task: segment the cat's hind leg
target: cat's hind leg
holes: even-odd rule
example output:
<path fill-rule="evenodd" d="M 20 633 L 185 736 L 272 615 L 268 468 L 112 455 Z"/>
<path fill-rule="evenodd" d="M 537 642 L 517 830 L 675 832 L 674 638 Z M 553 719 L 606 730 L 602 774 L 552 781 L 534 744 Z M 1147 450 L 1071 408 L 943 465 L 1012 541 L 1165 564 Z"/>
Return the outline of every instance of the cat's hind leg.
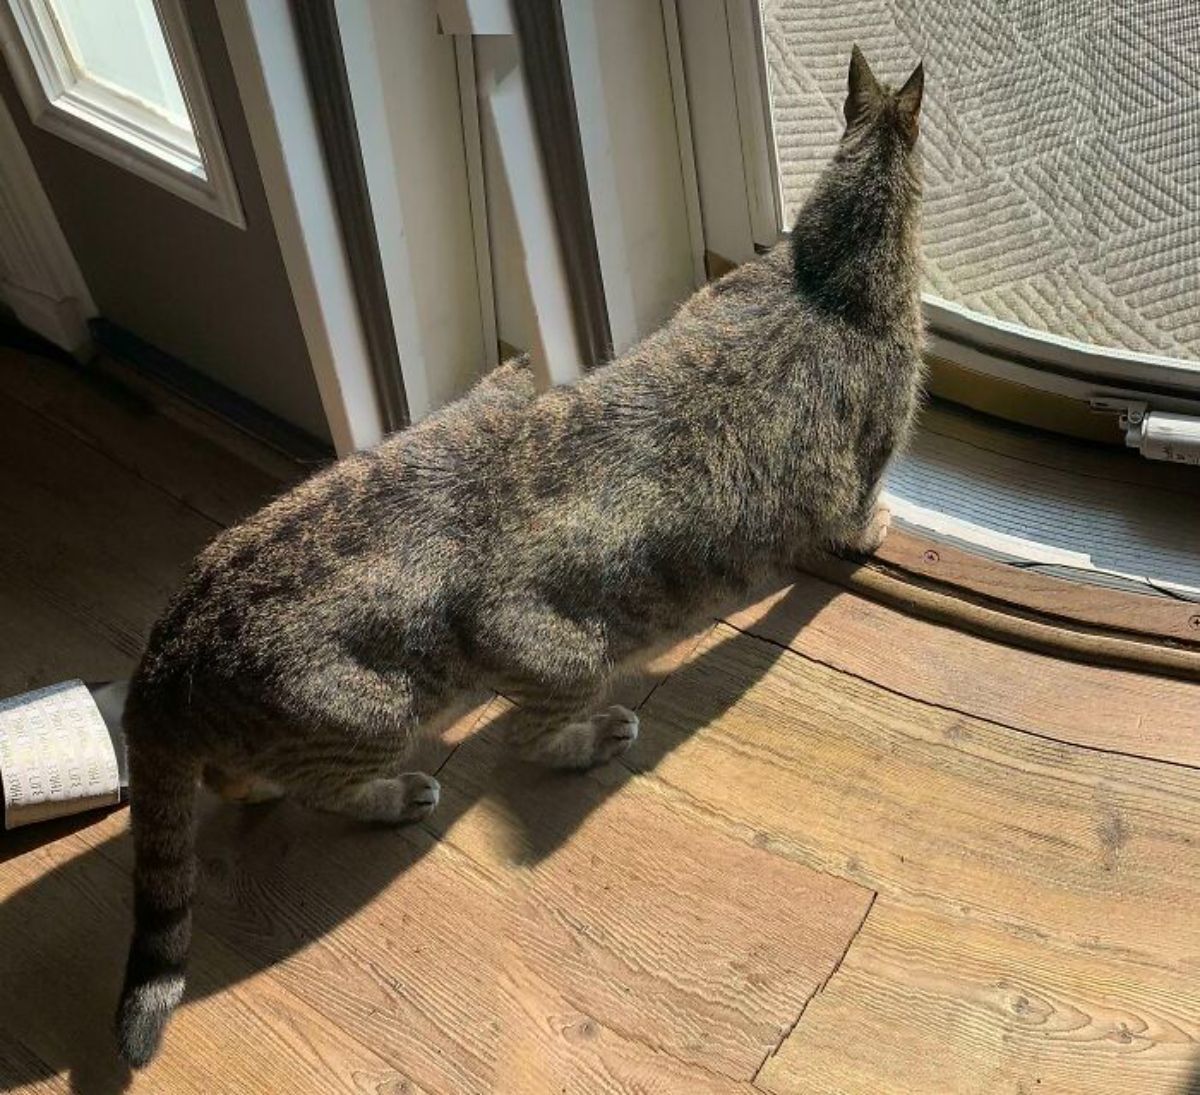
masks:
<path fill-rule="evenodd" d="M 363 773 L 347 770 L 320 774 L 314 773 L 288 782 L 288 789 L 303 805 L 328 812 L 337 813 L 367 822 L 398 825 L 420 821 L 432 813 L 440 800 L 440 785 L 434 777 L 422 772 L 408 772 L 393 776 Z"/>
<path fill-rule="evenodd" d="M 890 530 L 892 517 L 890 508 L 883 501 L 876 501 L 870 516 L 863 529 L 856 546 L 862 554 L 874 554 L 882 545 Z"/>
<path fill-rule="evenodd" d="M 518 706 L 507 721 L 506 733 L 509 743 L 527 760 L 557 768 L 582 769 L 604 763 L 628 749 L 637 738 L 638 720 L 634 713 L 618 705 L 596 712 L 593 706 L 603 691 L 611 669 L 602 627 L 565 616 L 548 605 L 536 606 L 526 601 L 497 606 L 482 637 L 491 660 L 501 668 L 488 683 Z"/>
<path fill-rule="evenodd" d="M 875 494 L 863 508 L 851 524 L 852 530 L 841 543 L 835 543 L 835 549 L 859 555 L 872 555 L 880 548 L 890 531 L 892 516 L 890 507 Z"/>
<path fill-rule="evenodd" d="M 438 803 L 441 791 L 437 780 L 424 772 L 404 770 L 412 761 L 412 749 L 420 724 L 413 701 L 414 688 L 411 676 L 385 674 L 348 658 L 311 671 L 305 679 L 308 732 L 281 737 L 263 767 L 296 799 L 309 807 L 382 824 L 400 824 L 418 821 L 429 815 Z"/>

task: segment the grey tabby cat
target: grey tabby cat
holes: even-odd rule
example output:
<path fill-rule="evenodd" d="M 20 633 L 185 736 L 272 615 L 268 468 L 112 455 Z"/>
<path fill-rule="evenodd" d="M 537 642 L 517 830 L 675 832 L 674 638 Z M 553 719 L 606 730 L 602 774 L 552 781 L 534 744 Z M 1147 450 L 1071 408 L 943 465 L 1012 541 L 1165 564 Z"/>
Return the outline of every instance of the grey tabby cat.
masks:
<path fill-rule="evenodd" d="M 194 886 L 194 803 L 198 776 L 225 793 L 254 798 L 284 792 L 313 806 L 388 824 L 422 819 L 438 802 L 438 782 L 404 767 L 414 735 L 438 727 L 462 695 L 497 690 L 518 703 L 512 746 L 527 758 L 568 769 L 592 766 L 625 751 L 638 735 L 637 716 L 622 707 L 596 708 L 611 669 L 817 549 L 872 552 L 887 528 L 876 499 L 883 468 L 909 431 L 922 379 L 917 243 L 920 172 L 914 149 L 923 78 L 920 66 L 897 93 L 877 82 L 857 47 L 851 58 L 845 134 L 785 243 L 694 295 L 661 331 L 575 385 L 536 396 L 527 368 L 508 363 L 457 403 L 304 483 L 207 547 L 152 634 L 126 706 L 136 864 L 136 924 L 118 1016 L 119 1050 L 133 1066 L 149 1061 L 183 989 Z"/>

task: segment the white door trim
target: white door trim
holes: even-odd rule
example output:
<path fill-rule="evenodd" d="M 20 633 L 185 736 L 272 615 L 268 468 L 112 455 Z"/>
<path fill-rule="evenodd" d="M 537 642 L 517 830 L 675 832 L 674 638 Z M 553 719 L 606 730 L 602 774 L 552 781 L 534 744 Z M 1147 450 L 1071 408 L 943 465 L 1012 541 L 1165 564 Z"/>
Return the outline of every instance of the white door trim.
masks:
<path fill-rule="evenodd" d="M 87 320 L 96 315 L 95 305 L 7 106 L 0 99 L 0 296 L 23 324 L 61 348 L 83 359 L 90 354 L 92 344 Z"/>
<path fill-rule="evenodd" d="M 531 365 L 539 390 L 574 381 L 583 374 L 583 354 L 573 325 L 570 293 L 534 125 L 534 121 L 516 39 L 516 26 L 509 0 L 438 0 L 438 14 L 443 33 L 457 35 L 494 35 L 505 41 L 505 49 L 489 53 L 490 60 L 477 66 L 476 90 L 494 134 L 516 221 L 517 236 L 534 316 L 534 345 L 529 347 Z"/>
<path fill-rule="evenodd" d="M 216 0 L 216 5 L 294 299 L 336 451 L 340 456 L 375 444 L 385 433 L 382 408 L 375 390 L 371 364 L 312 107 L 295 30 L 288 7 L 273 0 Z"/>
<path fill-rule="evenodd" d="M 476 71 L 476 60 L 473 38 L 468 35 L 452 35 L 454 41 L 465 154 L 468 178 L 468 187 L 475 257 L 485 367 L 490 370 L 499 364 L 499 340 L 489 234 L 488 207 Z"/>
<path fill-rule="evenodd" d="M 694 287 L 698 289 L 707 282 L 705 233 L 697 175 L 692 123 L 688 99 L 679 22 L 678 0 L 661 0 L 665 41 L 680 160 L 680 164 L 692 259 Z"/>
<path fill-rule="evenodd" d="M 572 382 L 584 374 L 583 355 L 572 319 L 570 291 L 553 216 L 553 208 L 541 160 L 529 98 L 514 36 L 511 40 L 511 64 L 488 67 L 478 74 L 480 91 L 497 138 L 501 161 L 516 217 L 518 236 L 536 324 L 535 346 L 530 347 L 530 360 L 539 389 Z"/>

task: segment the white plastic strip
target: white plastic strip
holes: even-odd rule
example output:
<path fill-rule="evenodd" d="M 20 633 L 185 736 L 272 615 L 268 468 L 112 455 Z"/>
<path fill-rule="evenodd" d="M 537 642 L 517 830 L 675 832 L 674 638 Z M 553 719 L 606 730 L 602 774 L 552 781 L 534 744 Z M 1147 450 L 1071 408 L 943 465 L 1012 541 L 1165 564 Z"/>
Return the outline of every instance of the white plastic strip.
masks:
<path fill-rule="evenodd" d="M 1083 553 L 1056 547 L 995 530 L 910 501 L 885 490 L 881 497 L 895 517 L 910 525 L 931 533 L 951 537 L 987 548 L 1023 561 L 1089 570 L 1094 569 L 1091 557 Z"/>
<path fill-rule="evenodd" d="M 80 681 L 69 681 L 0 701 L 0 778 L 3 784 L 5 829 L 116 804 L 120 801 L 119 763 L 108 728 L 87 687 Z"/>

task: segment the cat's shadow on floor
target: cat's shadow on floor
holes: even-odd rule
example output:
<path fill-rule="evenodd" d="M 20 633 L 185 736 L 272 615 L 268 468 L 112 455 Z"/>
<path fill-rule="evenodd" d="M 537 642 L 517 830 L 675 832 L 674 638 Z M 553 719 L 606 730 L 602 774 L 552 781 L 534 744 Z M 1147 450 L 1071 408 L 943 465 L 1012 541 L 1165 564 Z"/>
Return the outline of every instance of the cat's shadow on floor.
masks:
<path fill-rule="evenodd" d="M 493 832 L 507 844 L 509 858 L 530 865 L 543 860 L 565 844 L 582 823 L 640 772 L 652 770 L 673 750 L 726 709 L 782 655 L 785 648 L 742 633 L 729 632 L 694 655 L 684 672 L 701 676 L 723 665 L 720 688 L 705 689 L 702 709 L 672 703 L 669 733 L 656 734 L 653 718 L 643 723 L 642 738 L 628 760 L 585 774 L 550 773 L 510 759 L 499 746 L 504 713 L 459 747 L 454 771 L 468 776 L 447 781 L 443 802 L 426 826 L 400 831 L 367 828 L 341 818 L 304 811 L 288 803 L 248 808 L 206 800 L 202 805 L 198 844 L 202 875 L 186 1001 L 229 990 L 255 973 L 284 961 L 358 913 L 437 848 L 440 838 L 456 845 L 456 829 Z M 127 831 L 105 839 L 88 832 L 95 821 L 85 818 L 32 827 L 0 839 L 0 871 L 19 878 L 18 861 L 33 879 L 12 891 L 0 907 L 0 1091 L 68 1072 L 73 1091 L 101 1094 L 124 1089 L 130 1078 L 114 1056 L 111 1027 L 130 928 L 129 870 L 133 856 Z M 798 631 L 824 603 L 808 588 L 776 602 L 753 630 L 777 634 L 781 626 Z M 89 850 L 49 867 L 38 859 L 56 853 L 51 841 L 75 828 L 96 844 Z M 734 658 L 742 675 L 729 682 L 729 657 L 742 645 L 753 645 L 755 657 Z M 477 824 L 480 810 L 490 811 L 484 827 Z M 438 915 L 428 908 L 413 910 L 413 915 Z M 182 1035 L 178 1021 L 167 1037 Z"/>

